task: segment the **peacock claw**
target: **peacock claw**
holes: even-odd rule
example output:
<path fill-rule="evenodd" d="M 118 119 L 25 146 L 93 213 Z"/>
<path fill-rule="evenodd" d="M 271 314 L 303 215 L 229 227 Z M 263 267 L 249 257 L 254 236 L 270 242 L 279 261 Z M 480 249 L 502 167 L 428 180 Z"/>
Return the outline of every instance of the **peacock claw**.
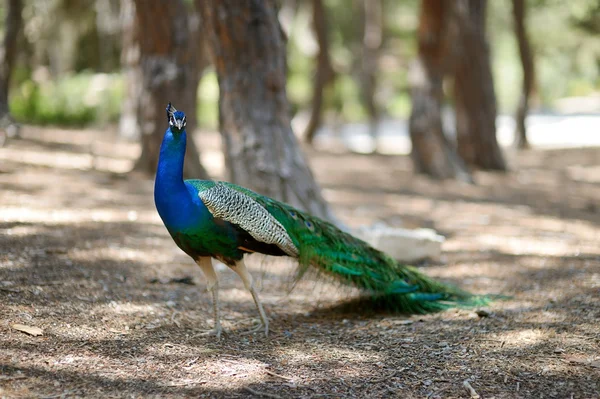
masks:
<path fill-rule="evenodd" d="M 254 327 L 247 331 L 241 332 L 240 335 L 250 335 L 259 332 L 264 329 L 265 337 L 269 337 L 268 336 L 269 329 L 268 324 L 259 323 L 258 325 Z"/>
<path fill-rule="evenodd" d="M 198 336 L 215 336 L 218 342 L 220 340 L 222 332 L 222 328 L 218 327 L 220 328 L 215 328 L 210 330 L 204 331 L 199 333 Z"/>

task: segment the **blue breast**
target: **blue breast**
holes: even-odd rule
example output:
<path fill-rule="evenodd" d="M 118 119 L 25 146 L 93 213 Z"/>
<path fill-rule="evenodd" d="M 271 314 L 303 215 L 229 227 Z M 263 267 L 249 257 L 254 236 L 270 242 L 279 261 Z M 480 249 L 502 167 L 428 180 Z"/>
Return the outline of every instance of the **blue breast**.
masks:
<path fill-rule="evenodd" d="M 191 186 L 183 182 L 183 167 L 186 144 L 186 136 L 185 132 L 175 135 L 168 129 L 164 137 L 161 147 L 155 182 L 154 193 L 155 204 L 158 212 L 165 225 L 171 233 L 198 227 L 206 217 L 210 215 L 208 211 L 197 195 L 197 191 Z"/>

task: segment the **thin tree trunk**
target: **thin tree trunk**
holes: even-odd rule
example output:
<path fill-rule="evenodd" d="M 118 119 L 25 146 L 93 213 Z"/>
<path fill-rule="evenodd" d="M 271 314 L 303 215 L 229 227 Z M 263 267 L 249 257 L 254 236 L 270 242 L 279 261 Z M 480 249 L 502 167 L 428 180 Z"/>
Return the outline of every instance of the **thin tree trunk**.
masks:
<path fill-rule="evenodd" d="M 0 49 L 0 130 L 4 130 L 13 124 L 9 109 L 8 96 L 11 76 L 13 69 L 17 52 L 17 39 L 23 23 L 22 16 L 23 4 L 21 0 L 6 0 L 7 5 L 3 43 Z"/>
<path fill-rule="evenodd" d="M 383 30 L 382 26 L 383 22 L 382 8 L 383 8 L 382 0 L 363 0 L 364 22 L 364 28 L 362 46 L 361 68 L 360 77 L 360 84 L 363 100 L 369 116 L 370 130 L 371 135 L 375 137 L 377 133 L 377 127 L 380 117 L 380 113 L 375 100 L 375 96 L 377 83 L 377 75 L 379 52 L 382 42 L 383 34 Z"/>
<path fill-rule="evenodd" d="M 526 17 L 526 8 L 524 0 L 513 0 L 513 15 L 515 32 L 518 43 L 521 62 L 523 70 L 523 85 L 519 103 L 516 114 L 516 124 L 515 139 L 514 143 L 517 148 L 524 149 L 529 147 L 527 136 L 525 120 L 529 109 L 529 99 L 533 89 L 534 79 L 534 65 L 532 53 L 525 25 Z"/>
<path fill-rule="evenodd" d="M 198 34 L 192 35 L 189 25 L 192 12 L 182 0 L 173 0 L 168 2 L 161 0 L 135 0 L 136 26 L 138 30 L 136 34 L 140 48 L 140 64 L 142 80 L 141 93 L 136 104 L 137 119 L 140 126 L 142 150 L 140 157 L 136 163 L 135 169 L 153 174 L 156 170 L 160 145 L 166 128 L 165 109 L 167 101 L 172 101 L 175 107 L 186 112 L 189 140 L 184 168 L 184 174 L 189 177 L 207 178 L 207 174 L 200 162 L 199 154 L 192 137 L 196 129 L 197 90 L 199 79 L 199 65 L 200 55 L 198 51 Z"/>
<path fill-rule="evenodd" d="M 419 56 L 410 69 L 409 78 L 412 100 L 412 110 L 409 122 L 410 135 L 412 144 L 412 159 L 416 171 L 438 179 L 455 178 L 463 181 L 472 182 L 472 178 L 464 163 L 457 154 L 444 135 L 441 114 L 441 107 L 443 100 L 443 77 L 448 68 L 448 61 L 453 58 L 450 43 L 455 35 L 449 30 L 451 27 L 448 22 L 450 5 L 443 0 L 423 0 L 421 4 L 421 11 L 418 32 L 418 44 Z"/>
<path fill-rule="evenodd" d="M 312 143 L 316 132 L 321 123 L 323 103 L 323 92 L 325 87 L 333 82 L 335 75 L 331 62 L 329 54 L 329 40 L 327 36 L 327 16 L 322 0 L 313 0 L 313 24 L 319 46 L 319 50 L 317 56 L 316 75 L 314 81 L 312 107 L 311 115 L 304 137 L 307 143 Z"/>
<path fill-rule="evenodd" d="M 137 104 L 140 98 L 142 89 L 142 72 L 140 66 L 140 53 L 139 40 L 137 37 L 138 29 L 136 29 L 136 13 L 134 0 L 121 0 L 120 15 L 122 37 L 121 62 L 124 78 L 125 90 L 125 94 L 121 108 L 121 113 L 119 123 L 119 135 L 130 140 L 139 139 L 141 134 L 137 116 Z"/>
<path fill-rule="evenodd" d="M 455 21 L 458 25 L 460 33 L 460 40 L 457 44 L 462 52 L 458 58 L 455 70 L 455 85 L 454 89 L 458 148 L 459 153 L 466 162 L 484 169 L 506 171 L 506 165 L 496 137 L 496 103 L 488 44 L 486 39 L 485 20 L 487 4 L 487 0 L 455 0 Z"/>
<path fill-rule="evenodd" d="M 286 94 L 286 58 L 285 43 L 276 14 L 273 0 L 214 0 L 210 2 L 197 0 L 202 16 L 202 22 L 210 54 L 218 76 L 220 91 L 219 107 L 220 113 L 220 128 L 224 141 L 226 162 L 229 180 L 291 204 L 323 218 L 330 219 L 332 215 L 309 168 L 291 128 L 288 102 Z"/>

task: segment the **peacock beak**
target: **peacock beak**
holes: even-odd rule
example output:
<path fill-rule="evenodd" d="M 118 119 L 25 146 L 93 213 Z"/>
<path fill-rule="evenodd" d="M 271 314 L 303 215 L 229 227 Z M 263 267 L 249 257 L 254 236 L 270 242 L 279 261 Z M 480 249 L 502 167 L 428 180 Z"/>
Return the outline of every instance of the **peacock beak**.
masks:
<path fill-rule="evenodd" d="M 180 130 L 182 129 L 184 125 L 184 121 L 182 120 L 175 120 L 175 126 Z"/>

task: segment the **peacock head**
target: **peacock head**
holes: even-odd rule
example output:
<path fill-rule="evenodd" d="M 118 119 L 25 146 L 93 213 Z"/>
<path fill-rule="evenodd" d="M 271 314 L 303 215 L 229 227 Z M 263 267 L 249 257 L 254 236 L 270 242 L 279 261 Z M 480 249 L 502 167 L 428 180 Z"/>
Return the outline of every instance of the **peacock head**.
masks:
<path fill-rule="evenodd" d="M 183 111 L 177 111 L 169 102 L 166 109 L 167 114 L 167 118 L 170 128 L 172 132 L 178 134 L 185 130 L 186 124 L 186 117 Z"/>

